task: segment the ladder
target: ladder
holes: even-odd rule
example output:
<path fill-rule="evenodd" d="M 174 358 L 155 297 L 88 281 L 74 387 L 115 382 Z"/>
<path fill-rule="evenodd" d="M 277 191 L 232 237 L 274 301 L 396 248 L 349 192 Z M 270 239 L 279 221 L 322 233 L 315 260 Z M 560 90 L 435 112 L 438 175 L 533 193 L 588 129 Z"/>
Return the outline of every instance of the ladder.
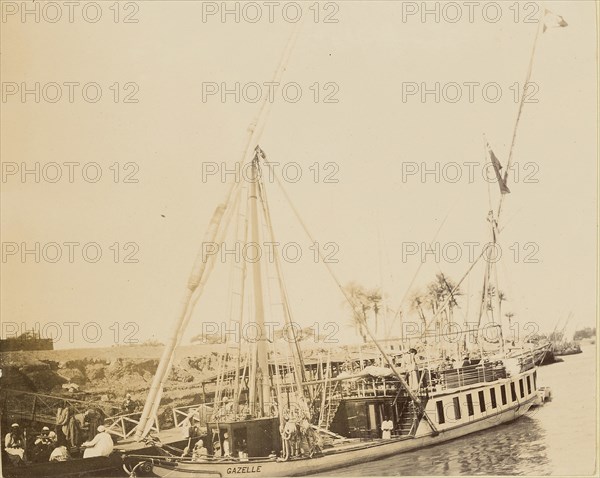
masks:
<path fill-rule="evenodd" d="M 319 415 L 318 428 L 323 429 L 328 429 L 332 422 L 342 400 L 341 389 L 341 381 L 336 381 L 334 382 L 329 382 L 329 384 L 325 386 L 325 399 Z"/>

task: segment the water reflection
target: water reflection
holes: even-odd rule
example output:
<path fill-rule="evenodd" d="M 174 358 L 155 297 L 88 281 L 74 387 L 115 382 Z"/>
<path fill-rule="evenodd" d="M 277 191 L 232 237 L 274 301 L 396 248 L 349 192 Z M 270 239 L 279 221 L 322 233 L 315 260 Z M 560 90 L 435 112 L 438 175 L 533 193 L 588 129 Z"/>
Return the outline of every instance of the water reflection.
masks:
<path fill-rule="evenodd" d="M 382 476 L 421 475 L 476 475 L 497 474 L 504 475 L 527 474 L 538 474 L 542 475 L 550 473 L 550 462 L 544 442 L 545 432 L 535 417 L 524 416 L 513 423 L 496 427 L 490 430 L 476 433 L 444 444 L 406 453 L 380 461 L 344 468 L 327 474 L 331 476 L 339 476 L 378 475 Z"/>

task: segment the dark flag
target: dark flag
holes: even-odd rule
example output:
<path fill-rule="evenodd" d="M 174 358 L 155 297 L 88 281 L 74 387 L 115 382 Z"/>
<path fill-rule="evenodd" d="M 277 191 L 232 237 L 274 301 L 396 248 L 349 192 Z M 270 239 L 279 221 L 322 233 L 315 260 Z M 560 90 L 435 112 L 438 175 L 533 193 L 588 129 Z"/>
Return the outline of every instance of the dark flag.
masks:
<path fill-rule="evenodd" d="M 488 152 L 490 156 L 491 162 L 495 172 L 500 189 L 501 194 L 506 194 L 511 192 L 506 183 L 507 179 L 507 172 L 502 178 L 501 169 L 502 171 L 502 166 L 500 162 L 495 155 L 488 144 L 486 142 L 487 146 Z"/>
<path fill-rule="evenodd" d="M 548 28 L 554 28 L 558 27 L 560 28 L 568 26 L 567 22 L 566 22 L 562 16 L 555 14 L 546 8 L 543 19 L 542 18 L 543 24 L 543 33 L 545 33 Z"/>

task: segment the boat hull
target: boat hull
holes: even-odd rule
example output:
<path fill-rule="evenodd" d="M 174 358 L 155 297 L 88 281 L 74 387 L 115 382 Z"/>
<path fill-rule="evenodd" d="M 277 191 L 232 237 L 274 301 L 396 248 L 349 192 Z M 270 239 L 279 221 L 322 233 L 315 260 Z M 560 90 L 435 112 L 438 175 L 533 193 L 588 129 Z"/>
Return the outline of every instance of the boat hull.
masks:
<path fill-rule="evenodd" d="M 326 450 L 320 457 L 294 459 L 286 461 L 254 460 L 245 463 L 240 461 L 200 463 L 177 461 L 170 463 L 163 458 L 151 458 L 153 467 L 152 472 L 155 476 L 172 478 L 195 477 L 228 477 L 244 475 L 276 477 L 308 475 L 375 460 L 405 452 L 435 445 L 512 421 L 525 414 L 534 404 L 536 397 L 532 396 L 528 400 L 487 417 L 446 429 L 435 434 L 430 430 L 426 431 L 422 428 L 429 426 L 424 421 L 415 437 L 401 437 L 388 440 L 375 440 L 371 442 L 360 442 L 354 445 Z"/>
<path fill-rule="evenodd" d="M 116 452 L 107 457 L 97 457 L 81 459 L 75 459 L 62 462 L 49 462 L 16 466 L 4 466 L 2 470 L 4 478 L 26 478 L 43 477 L 48 478 L 55 477 L 59 478 L 70 477 L 76 477 L 90 475 L 96 475 L 99 473 L 111 473 L 122 468 L 122 458 L 120 453 Z"/>

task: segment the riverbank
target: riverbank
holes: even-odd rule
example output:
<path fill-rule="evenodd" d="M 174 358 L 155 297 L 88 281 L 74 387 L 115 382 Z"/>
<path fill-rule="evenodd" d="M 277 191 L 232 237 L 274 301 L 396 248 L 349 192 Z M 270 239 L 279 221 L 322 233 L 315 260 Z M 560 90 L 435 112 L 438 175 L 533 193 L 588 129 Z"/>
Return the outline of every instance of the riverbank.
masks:
<path fill-rule="evenodd" d="M 120 404 L 128 392 L 140 408 L 145 401 L 147 392 L 153 378 L 163 351 L 164 346 L 132 345 L 101 348 L 51 350 L 0 353 L 0 366 L 2 370 L 1 384 L 3 389 L 37 393 L 89 401 Z M 198 403 L 202 389 L 202 383 L 215 375 L 219 364 L 219 346 L 210 345 L 181 346 L 176 353 L 172 371 L 166 383 L 159 415 L 170 416 L 167 409 L 173 406 L 181 406 Z"/>

